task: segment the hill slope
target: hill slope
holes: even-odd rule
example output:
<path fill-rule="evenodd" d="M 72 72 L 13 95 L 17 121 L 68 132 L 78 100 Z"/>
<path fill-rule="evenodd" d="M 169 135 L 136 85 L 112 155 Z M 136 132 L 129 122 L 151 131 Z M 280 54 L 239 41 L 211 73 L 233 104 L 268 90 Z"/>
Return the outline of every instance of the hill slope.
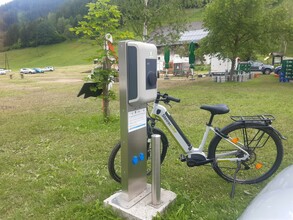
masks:
<path fill-rule="evenodd" d="M 89 42 L 85 41 L 68 41 L 58 44 L 45 46 L 41 46 L 34 48 L 29 48 L 9 51 L 0 53 L 0 67 L 5 67 L 5 53 L 8 59 L 9 67 L 13 70 L 18 71 L 18 69 L 26 67 L 30 68 L 34 67 L 53 66 L 65 66 L 72 65 L 91 64 L 93 59 L 97 57 L 96 52 L 96 47 Z"/>

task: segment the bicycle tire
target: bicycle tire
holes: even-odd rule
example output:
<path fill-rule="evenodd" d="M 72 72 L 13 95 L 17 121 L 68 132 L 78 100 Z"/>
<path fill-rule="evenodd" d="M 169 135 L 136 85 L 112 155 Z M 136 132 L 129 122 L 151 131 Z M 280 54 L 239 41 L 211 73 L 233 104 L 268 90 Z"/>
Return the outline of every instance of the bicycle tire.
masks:
<path fill-rule="evenodd" d="M 114 147 L 112 150 L 108 160 L 108 170 L 110 175 L 116 182 L 121 183 L 121 164 L 120 159 L 121 155 L 117 155 L 120 153 L 121 145 L 120 140 Z M 168 147 L 169 145 L 168 140 L 164 132 L 157 128 L 153 128 L 153 134 L 157 134 L 161 135 L 161 143 L 162 141 L 161 148 L 161 164 L 162 164 L 166 156 Z M 149 159 L 151 154 L 151 150 L 150 143 L 149 141 L 147 144 L 147 159 Z M 151 171 L 151 169 L 147 170 L 147 175 L 150 175 Z M 152 134 L 148 134 L 149 138 Z"/>
<path fill-rule="evenodd" d="M 237 137 L 245 145 L 244 149 L 249 152 L 250 158 L 245 161 L 241 162 L 240 170 L 237 172 L 235 182 L 243 184 L 253 184 L 261 182 L 270 177 L 279 167 L 282 161 L 283 155 L 283 147 L 282 142 L 279 136 L 272 127 L 268 126 L 261 122 L 251 122 L 247 123 L 239 122 L 235 122 L 222 129 L 221 132 L 230 137 Z M 237 162 L 230 161 L 226 162 L 218 161 L 215 159 L 212 165 L 215 172 L 224 179 L 229 182 L 234 182 L 234 176 L 237 166 Z M 230 151 L 236 148 L 217 135 L 212 140 L 209 146 L 208 159 L 216 158 L 216 154 Z M 234 155 L 234 157 L 242 157 L 243 155 L 242 150 L 237 150 Z M 246 138 L 244 142 L 244 134 Z M 230 154 L 228 158 L 232 158 Z"/>

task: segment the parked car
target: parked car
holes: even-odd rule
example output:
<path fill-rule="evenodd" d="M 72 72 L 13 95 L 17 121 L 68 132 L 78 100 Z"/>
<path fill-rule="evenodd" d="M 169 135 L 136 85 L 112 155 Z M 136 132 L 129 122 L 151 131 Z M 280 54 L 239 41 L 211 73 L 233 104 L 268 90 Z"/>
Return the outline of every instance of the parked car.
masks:
<path fill-rule="evenodd" d="M 263 73 L 264 74 L 269 74 L 274 71 L 274 66 L 265 64 L 261 63 L 263 62 L 255 61 L 248 61 L 251 65 L 251 71 L 256 71 L 260 72 L 259 71 Z"/>
<path fill-rule="evenodd" d="M 280 74 L 282 67 L 283 66 L 279 66 L 275 68 L 274 73 L 278 75 Z"/>
<path fill-rule="evenodd" d="M 267 219 L 274 220 L 292 220 L 293 206 L 292 200 L 293 190 L 293 177 L 292 179 L 293 171 L 293 165 L 290 165 L 282 171 L 269 182 L 262 190 L 252 201 L 246 209 L 242 214 L 238 220 L 269 220 Z"/>
<path fill-rule="evenodd" d="M 29 68 L 22 68 L 21 70 L 20 68 L 20 73 L 29 74 L 33 74 L 37 72 L 33 69 Z"/>
<path fill-rule="evenodd" d="M 0 75 L 7 75 L 5 74 L 12 71 L 10 70 L 4 69 L 0 69 Z"/>
<path fill-rule="evenodd" d="M 45 72 L 54 71 L 54 67 L 50 66 L 48 66 L 41 69 Z"/>
<path fill-rule="evenodd" d="M 32 69 L 36 71 L 36 73 L 44 73 L 44 70 L 40 68 L 34 68 Z"/>

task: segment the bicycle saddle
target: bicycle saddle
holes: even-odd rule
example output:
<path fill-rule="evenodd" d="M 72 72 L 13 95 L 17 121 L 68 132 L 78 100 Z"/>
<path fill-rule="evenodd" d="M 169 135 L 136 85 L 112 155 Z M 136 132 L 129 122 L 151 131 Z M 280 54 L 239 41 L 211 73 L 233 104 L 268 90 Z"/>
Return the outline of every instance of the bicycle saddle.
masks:
<path fill-rule="evenodd" d="M 223 104 L 219 104 L 215 105 L 203 105 L 199 108 L 205 110 L 212 112 L 210 113 L 214 115 L 221 114 L 225 114 L 229 112 L 230 111 L 227 105 Z"/>

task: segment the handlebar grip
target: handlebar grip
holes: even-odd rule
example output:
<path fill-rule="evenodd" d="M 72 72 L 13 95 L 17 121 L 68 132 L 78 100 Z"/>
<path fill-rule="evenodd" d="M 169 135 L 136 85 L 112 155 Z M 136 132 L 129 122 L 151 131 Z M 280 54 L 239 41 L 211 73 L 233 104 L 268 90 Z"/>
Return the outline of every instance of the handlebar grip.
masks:
<path fill-rule="evenodd" d="M 170 96 L 168 96 L 168 98 L 171 102 L 172 101 L 179 103 L 180 101 L 180 99 Z"/>

